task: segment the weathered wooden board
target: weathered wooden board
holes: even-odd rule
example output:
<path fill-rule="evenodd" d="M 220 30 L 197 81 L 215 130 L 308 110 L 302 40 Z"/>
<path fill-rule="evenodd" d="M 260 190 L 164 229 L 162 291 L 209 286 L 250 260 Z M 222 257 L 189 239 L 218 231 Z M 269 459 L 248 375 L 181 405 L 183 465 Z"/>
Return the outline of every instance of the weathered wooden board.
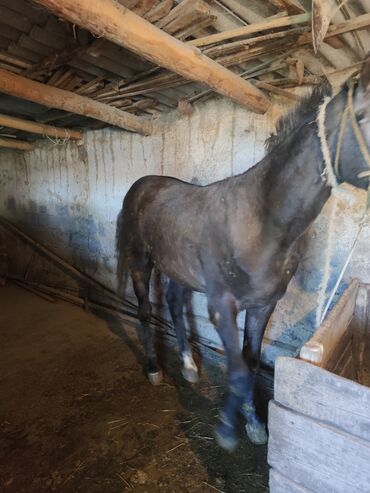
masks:
<path fill-rule="evenodd" d="M 369 291 L 370 287 L 369 285 L 361 284 L 358 290 L 352 325 L 353 325 L 353 351 L 356 356 L 354 359 L 356 376 L 361 382 L 361 375 L 366 365 L 364 360 L 366 343 L 370 340 L 370 327 L 368 322 L 369 318 Z"/>
<path fill-rule="evenodd" d="M 351 323 L 353 316 L 359 282 L 354 280 L 346 290 L 328 316 L 314 335 L 302 348 L 300 352 L 300 358 L 327 369 L 331 370 L 336 364 L 348 341 L 351 336 Z"/>
<path fill-rule="evenodd" d="M 312 493 L 312 491 L 307 489 L 300 485 L 290 480 L 278 472 L 271 468 L 269 475 L 269 485 L 271 493 Z"/>
<path fill-rule="evenodd" d="M 274 400 L 293 410 L 314 418 L 331 424 L 347 432 L 370 442 L 370 389 L 355 382 L 346 379 L 303 361 L 287 357 L 281 357 L 277 359 L 275 370 L 275 377 Z"/>
<path fill-rule="evenodd" d="M 330 371 L 335 374 L 340 376 L 351 380 L 355 380 L 356 378 L 355 366 L 354 361 L 356 356 L 353 351 L 353 336 L 347 339 L 347 343 L 341 354 L 338 358 L 336 363 L 335 363 Z M 352 330 L 347 332 L 352 334 Z"/>
<path fill-rule="evenodd" d="M 268 462 L 276 470 L 294 482 L 314 492 L 331 493 L 369 493 L 370 481 L 370 443 L 360 439 L 326 424 L 290 410 L 273 401 L 269 404 L 269 425 L 270 435 L 269 439 Z"/>

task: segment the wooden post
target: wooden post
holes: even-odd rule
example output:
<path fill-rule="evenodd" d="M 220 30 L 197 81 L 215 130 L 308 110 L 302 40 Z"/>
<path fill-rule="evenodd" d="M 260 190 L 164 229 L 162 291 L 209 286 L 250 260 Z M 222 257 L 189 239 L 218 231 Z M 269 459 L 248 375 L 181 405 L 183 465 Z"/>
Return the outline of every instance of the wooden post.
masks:
<path fill-rule="evenodd" d="M 72 92 L 60 89 L 31 80 L 2 69 L 0 69 L 0 91 L 4 93 L 57 109 L 93 118 L 118 127 L 138 132 L 144 135 L 149 135 L 152 130 L 152 125 L 150 121 L 125 112 L 116 108 L 110 106 L 76 94 Z"/>
<path fill-rule="evenodd" d="M 0 138 L 0 147 L 7 148 L 17 149 L 22 150 L 32 150 L 33 148 L 33 144 L 29 142 L 18 140 L 17 139 L 11 140 L 13 139 Z"/>
<path fill-rule="evenodd" d="M 102 0 L 95 2 L 88 0 L 37 0 L 38 3 L 49 9 L 57 15 L 110 40 L 133 51 L 152 62 L 177 73 L 188 79 L 197 81 L 207 85 L 215 91 L 249 107 L 259 113 L 264 113 L 270 105 L 267 97 L 250 83 L 202 54 L 199 49 L 179 41 L 148 22 L 113 0 Z"/>
<path fill-rule="evenodd" d="M 2 114 L 0 114 L 0 125 L 3 126 L 14 129 L 22 130 L 27 132 L 50 136 L 55 138 L 70 139 L 80 140 L 82 137 L 82 133 L 78 131 L 64 128 L 60 128 L 45 124 L 22 119 Z"/>

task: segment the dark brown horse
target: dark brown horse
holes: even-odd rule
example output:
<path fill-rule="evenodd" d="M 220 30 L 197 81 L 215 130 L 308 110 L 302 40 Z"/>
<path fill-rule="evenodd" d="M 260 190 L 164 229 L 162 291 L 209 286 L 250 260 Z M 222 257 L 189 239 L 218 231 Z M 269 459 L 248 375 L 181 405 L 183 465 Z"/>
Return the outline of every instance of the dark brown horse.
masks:
<path fill-rule="evenodd" d="M 346 84 L 336 96 L 328 84 L 322 85 L 292 113 L 278 121 L 277 135 L 268 141 L 268 155 L 245 173 L 205 186 L 192 185 L 170 177 L 148 176 L 135 182 L 125 197 L 117 228 L 118 267 L 120 277 L 124 268 L 129 268 L 139 305 L 138 312 L 148 364 L 148 374 L 152 383 L 158 383 L 161 375 L 154 349 L 150 326 L 151 308 L 148 295 L 150 275 L 154 265 L 171 279 L 167 299 L 177 333 L 184 366 L 184 376 L 191 381 L 196 380 L 197 371 L 186 338 L 183 317 L 184 292 L 189 289 L 205 293 L 208 300 L 209 315 L 221 338 L 227 356 L 229 392 L 215 432 L 219 444 L 230 451 L 237 445 L 236 425 L 240 412 L 245 416 L 247 434 L 254 443 L 264 443 L 267 437 L 265 427 L 256 414 L 253 398 L 254 375 L 259 363 L 262 337 L 268 320 L 277 301 L 283 296 L 297 264 L 295 252 L 298 240 L 317 216 L 337 183 L 346 182 L 363 189 L 369 187 L 367 150 L 370 146 L 370 60 L 369 56 L 363 66 L 360 79 L 353 84 Z M 244 352 L 240 347 L 236 316 L 243 309 L 247 310 Z M 338 167 L 331 166 L 339 148 Z M 343 119 L 344 110 L 354 116 Z"/>

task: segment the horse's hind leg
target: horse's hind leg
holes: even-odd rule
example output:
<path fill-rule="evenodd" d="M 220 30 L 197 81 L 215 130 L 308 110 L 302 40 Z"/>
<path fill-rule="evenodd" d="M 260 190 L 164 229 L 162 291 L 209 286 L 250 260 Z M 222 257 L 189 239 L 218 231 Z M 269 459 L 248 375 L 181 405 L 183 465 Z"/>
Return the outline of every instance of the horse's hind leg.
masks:
<path fill-rule="evenodd" d="M 197 367 L 193 359 L 190 346 L 188 342 L 184 320 L 183 312 L 184 300 L 184 296 L 188 290 L 183 286 L 171 280 L 170 279 L 166 297 L 169 308 L 175 329 L 183 365 L 182 374 L 187 381 L 194 383 L 198 381 L 198 372 Z"/>
<path fill-rule="evenodd" d="M 157 362 L 157 358 L 154 345 L 154 335 L 150 326 L 151 312 L 152 311 L 149 299 L 149 285 L 152 268 L 153 267 L 152 263 L 148 260 L 144 268 L 135 267 L 130 269 L 134 289 L 138 302 L 138 317 L 140 321 L 141 328 L 140 335 L 144 348 L 147 360 L 147 369 L 149 381 L 154 385 L 159 385 L 162 379 L 162 374 Z"/>

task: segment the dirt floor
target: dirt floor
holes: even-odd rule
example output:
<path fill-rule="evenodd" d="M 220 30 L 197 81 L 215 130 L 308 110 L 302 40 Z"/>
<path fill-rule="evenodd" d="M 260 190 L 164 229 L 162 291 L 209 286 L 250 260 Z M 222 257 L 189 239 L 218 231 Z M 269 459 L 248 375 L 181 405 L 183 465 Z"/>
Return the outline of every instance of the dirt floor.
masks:
<path fill-rule="evenodd" d="M 159 492 L 233 492 L 261 493 L 267 491 L 268 473 L 266 462 L 266 448 L 252 446 L 245 436 L 236 453 L 230 455 L 218 448 L 213 439 L 213 428 L 224 389 L 224 374 L 211 364 L 204 367 L 200 383 L 192 386 L 182 379 L 174 348 L 166 348 L 165 381 L 160 387 L 151 387 L 142 372 L 142 352 L 132 329 L 113 320 L 108 321 L 63 302 L 51 303 L 11 284 L 0 291 L 0 492 L 82 492 L 86 493 Z"/>

